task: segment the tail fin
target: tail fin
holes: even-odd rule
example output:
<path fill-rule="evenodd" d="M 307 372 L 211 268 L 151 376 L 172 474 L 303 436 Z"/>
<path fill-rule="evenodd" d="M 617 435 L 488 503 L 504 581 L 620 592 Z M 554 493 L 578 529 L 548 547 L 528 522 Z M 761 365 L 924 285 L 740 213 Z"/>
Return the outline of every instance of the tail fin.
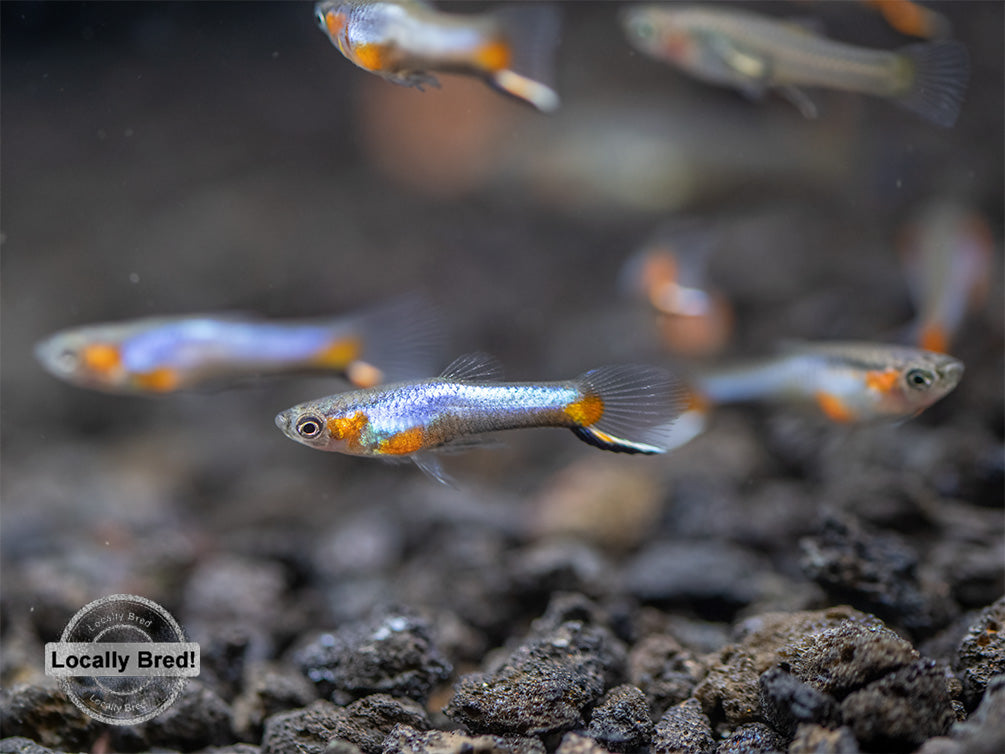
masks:
<path fill-rule="evenodd" d="M 658 368 L 639 365 L 606 366 L 587 372 L 578 378 L 584 397 L 581 401 L 580 422 L 572 431 L 585 442 L 599 448 L 616 452 L 650 454 L 665 453 L 670 444 L 669 434 L 671 423 L 681 414 L 686 402 L 686 392 L 680 383 L 668 373 Z"/>
<path fill-rule="evenodd" d="M 489 76 L 491 83 L 504 92 L 527 102 L 543 112 L 552 112 L 559 107 L 559 98 L 553 86 L 554 53 L 559 40 L 560 18 L 558 10 L 553 5 L 519 3 L 501 8 L 492 12 L 498 24 L 501 37 L 508 50 L 508 61 L 504 67 L 490 69 Z"/>
<path fill-rule="evenodd" d="M 911 84 L 907 93 L 897 99 L 898 103 L 936 124 L 946 128 L 952 127 L 956 122 L 970 75 L 969 55 L 965 46 L 960 42 L 947 40 L 909 46 L 902 50 L 913 70 Z"/>
<path fill-rule="evenodd" d="M 351 363 L 347 371 L 350 380 L 363 388 L 374 384 L 429 377 L 437 374 L 444 347 L 444 325 L 436 309 L 427 301 L 419 296 L 410 296 L 360 314 L 357 323 L 361 344 L 358 358 Z"/>

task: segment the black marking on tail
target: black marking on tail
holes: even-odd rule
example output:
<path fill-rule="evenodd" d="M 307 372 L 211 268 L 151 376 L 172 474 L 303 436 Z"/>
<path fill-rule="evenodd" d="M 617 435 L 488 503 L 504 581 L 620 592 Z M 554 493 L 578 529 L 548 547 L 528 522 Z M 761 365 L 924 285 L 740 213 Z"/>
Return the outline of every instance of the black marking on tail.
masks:
<path fill-rule="evenodd" d="M 586 427 L 574 427 L 570 430 L 584 442 L 595 447 L 608 451 L 629 454 L 655 455 L 664 452 L 660 449 L 655 448 L 650 449 L 620 442 L 614 442 L 615 438 L 606 439 L 610 436 L 602 436 Z"/>

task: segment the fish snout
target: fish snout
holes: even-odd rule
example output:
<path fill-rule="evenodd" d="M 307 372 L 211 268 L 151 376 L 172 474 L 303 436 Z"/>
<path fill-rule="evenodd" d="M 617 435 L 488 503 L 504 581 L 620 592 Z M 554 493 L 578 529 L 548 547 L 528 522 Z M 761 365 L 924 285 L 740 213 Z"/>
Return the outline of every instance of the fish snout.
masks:
<path fill-rule="evenodd" d="M 290 423 L 290 416 L 288 411 L 284 411 L 277 414 L 274 420 L 277 427 L 283 432 L 288 434 Z"/>
<path fill-rule="evenodd" d="M 965 370 L 963 362 L 953 359 L 942 366 L 939 371 L 942 378 L 949 384 L 953 386 L 959 383 Z"/>

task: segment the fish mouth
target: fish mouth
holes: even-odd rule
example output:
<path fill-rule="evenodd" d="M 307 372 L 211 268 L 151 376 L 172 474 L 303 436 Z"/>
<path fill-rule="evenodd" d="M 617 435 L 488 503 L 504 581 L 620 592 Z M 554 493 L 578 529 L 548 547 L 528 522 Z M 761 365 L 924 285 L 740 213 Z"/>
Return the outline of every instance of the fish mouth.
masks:
<path fill-rule="evenodd" d="M 948 383 L 954 386 L 959 383 L 963 375 L 965 368 L 963 363 L 957 360 L 954 360 L 942 366 L 939 371 L 944 380 Z"/>
<path fill-rule="evenodd" d="M 275 423 L 278 428 L 288 435 L 290 422 L 290 414 L 286 411 L 278 413 L 275 417 Z"/>

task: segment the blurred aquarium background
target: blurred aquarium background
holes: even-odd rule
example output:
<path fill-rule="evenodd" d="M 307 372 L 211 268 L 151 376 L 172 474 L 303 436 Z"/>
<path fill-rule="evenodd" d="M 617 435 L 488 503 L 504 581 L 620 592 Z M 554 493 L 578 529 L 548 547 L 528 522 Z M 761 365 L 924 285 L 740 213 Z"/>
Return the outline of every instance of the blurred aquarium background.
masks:
<path fill-rule="evenodd" d="M 9 615 L 30 602 L 40 637 L 61 629 L 66 609 L 112 591 L 135 591 L 177 608 L 187 574 L 209 553 L 243 553 L 289 560 L 368 512 L 415 524 L 390 562 L 401 563 L 429 522 L 500 527 L 518 543 L 549 526 L 539 511 L 568 487 L 576 508 L 578 468 L 611 465 L 617 489 L 644 509 L 610 540 L 630 552 L 651 536 L 726 537 L 775 553 L 809 530 L 818 503 L 855 498 L 847 486 L 928 490 L 993 510 L 1001 504 L 1003 118 L 1002 3 L 934 2 L 971 53 L 972 78 L 959 122 L 945 131 L 884 100 L 837 92 L 814 92 L 821 117 L 809 121 L 778 95 L 754 103 L 730 90 L 707 86 L 632 50 L 616 21 L 620 3 L 565 3 L 556 75 L 562 107 L 544 116 L 470 78 L 441 76 L 442 88 L 421 92 L 392 85 L 349 64 L 316 27 L 311 3 L 1 3 L 2 14 L 2 319 L 3 583 Z M 666 221 L 694 222 L 717 238 L 708 274 L 733 304 L 734 326 L 721 358 L 765 354 L 783 339 L 897 339 L 914 313 L 895 245 L 903 223 L 933 198 L 963 202 L 985 216 L 996 248 L 987 297 L 957 336 L 953 351 L 968 367 L 957 391 L 910 423 L 859 430 L 818 425 L 778 409 L 740 407 L 717 412 L 707 433 L 665 459 L 610 458 L 555 430 L 510 433 L 501 447 L 446 459 L 462 490 L 441 489 L 413 467 L 315 452 L 287 440 L 272 424 L 276 411 L 343 387 L 324 377 L 261 380 L 234 390 L 206 390 L 154 398 L 109 396 L 64 384 L 45 373 L 31 355 L 34 342 L 62 327 L 160 314 L 241 311 L 277 317 L 344 313 L 417 291 L 436 303 L 450 328 L 447 359 L 477 349 L 497 355 L 512 379 L 563 379 L 598 365 L 622 361 L 683 365 L 662 348 L 653 312 L 618 286 L 629 257 Z M 777 16 L 814 16 L 832 37 L 888 50 L 910 43 L 863 3 L 744 3 Z M 328 602 L 332 612 L 360 610 L 372 599 L 363 587 Z M 779 506 L 798 515 L 759 519 L 758 511 Z M 984 592 L 960 600 L 986 605 Z M 481 3 L 440 6 L 477 11 Z"/>

